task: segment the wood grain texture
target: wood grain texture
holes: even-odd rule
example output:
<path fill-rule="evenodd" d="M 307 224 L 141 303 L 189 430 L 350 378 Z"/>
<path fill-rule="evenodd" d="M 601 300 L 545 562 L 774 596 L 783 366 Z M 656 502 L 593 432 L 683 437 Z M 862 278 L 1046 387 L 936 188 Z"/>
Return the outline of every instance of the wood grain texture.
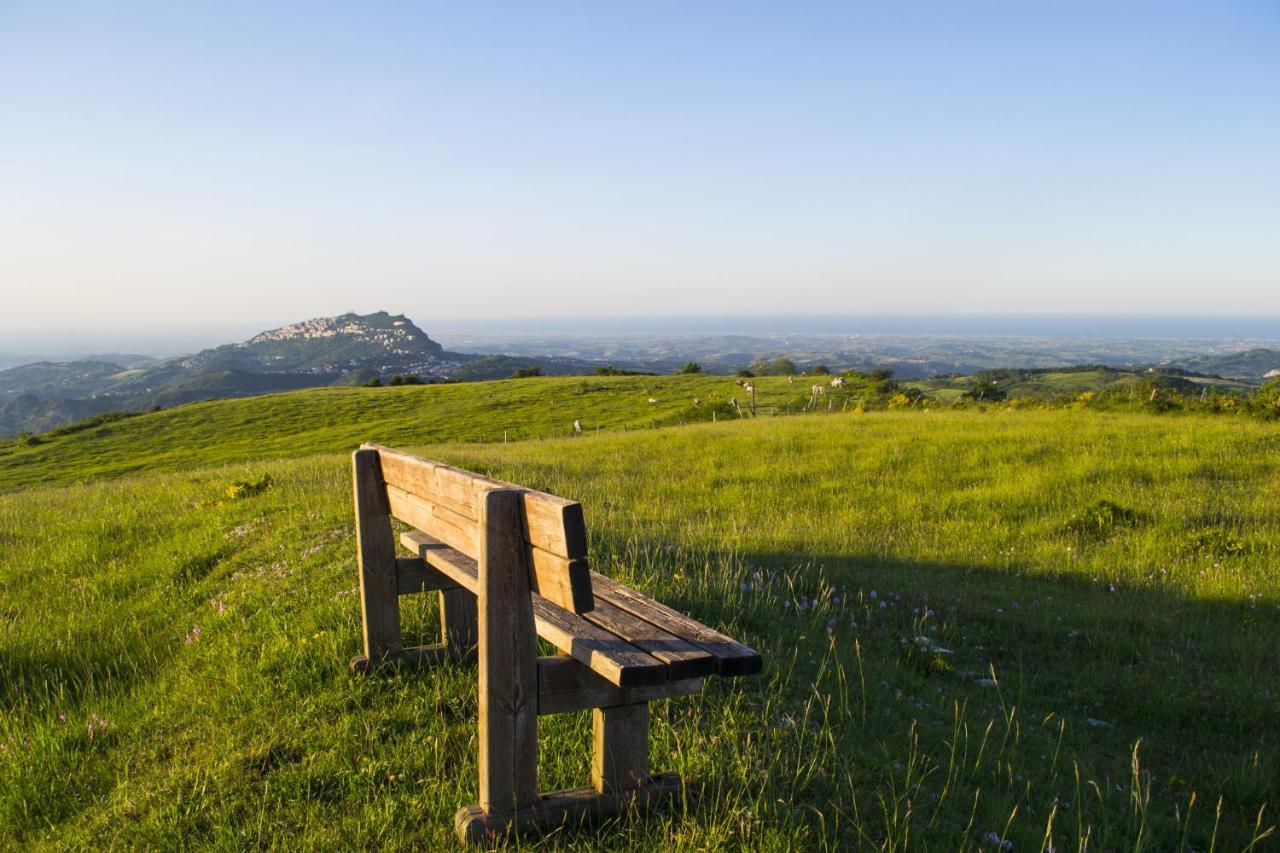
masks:
<path fill-rule="evenodd" d="M 521 511 L 519 494 L 504 489 L 487 492 L 480 506 L 481 543 L 479 565 L 479 803 L 486 813 L 505 812 L 529 807 L 537 802 L 536 779 L 537 743 L 537 648 L 526 554 L 521 533 Z"/>
<path fill-rule="evenodd" d="M 593 745 L 591 773 L 592 784 L 597 793 L 605 794 L 642 787 L 649 780 L 648 763 L 649 709 L 647 702 L 628 705 L 592 709 Z"/>
<path fill-rule="evenodd" d="M 353 453 L 353 489 L 365 657 L 376 661 L 393 655 L 401 650 L 401 634 L 398 598 L 398 580 L 394 537 L 384 487 L 382 483 L 378 451 L 364 449 Z"/>
<path fill-rule="evenodd" d="M 391 514 L 413 527 L 424 532 L 473 558 L 478 558 L 480 542 L 479 527 L 477 522 L 459 515 L 425 497 L 413 494 L 395 486 L 388 486 L 386 492 Z"/>
<path fill-rule="evenodd" d="M 587 620 L 626 640 L 638 648 L 668 665 L 668 679 L 680 680 L 714 674 L 719 670 L 716 658 L 706 651 L 603 599 L 598 599 L 592 611 L 584 616 Z"/>
<path fill-rule="evenodd" d="M 705 650 L 716 658 L 720 676 L 735 676 L 756 674 L 762 670 L 762 657 L 755 650 L 701 623 L 603 575 L 592 571 L 591 578 L 596 597 L 636 615 L 656 626 L 672 633 Z"/>
<path fill-rule="evenodd" d="M 577 659 L 616 686 L 637 686 L 659 684 L 667 680 L 666 664 L 580 616 L 555 605 L 537 594 L 532 594 L 536 634 L 563 652 Z M 456 581 L 465 589 L 478 591 L 478 569 L 476 561 L 419 531 L 409 531 L 401 535 L 401 542 L 406 548 L 418 554 L 430 565 Z"/>
<path fill-rule="evenodd" d="M 479 640 L 477 597 L 474 593 L 460 587 L 442 590 L 439 597 L 442 641 L 446 647 L 455 650 L 456 655 L 465 656 L 476 650 Z"/>
<path fill-rule="evenodd" d="M 652 777 L 642 787 L 601 795 L 591 787 L 576 788 L 541 795 L 536 803 L 527 808 L 507 813 L 486 813 L 479 805 L 461 808 L 455 815 L 455 829 L 458 837 L 464 844 L 494 846 L 513 835 L 529 833 L 545 834 L 556 829 L 602 819 L 630 809 L 646 809 L 660 806 L 678 799 L 684 790 L 679 774 L 663 773 Z"/>
<path fill-rule="evenodd" d="M 384 479 L 388 485 L 431 502 L 458 516 L 479 521 L 479 501 L 486 492 L 497 489 L 517 491 L 520 495 L 526 521 L 526 542 L 569 560 L 585 558 L 587 554 L 586 528 L 581 505 L 574 501 L 459 469 L 389 448 L 365 444 L 363 448 L 379 452 L 382 458 Z"/>
<path fill-rule="evenodd" d="M 638 687 L 619 687 L 612 684 L 572 657 L 561 655 L 540 657 L 538 661 L 538 713 L 543 715 L 646 702 L 659 699 L 691 695 L 701 692 L 704 681 L 699 678 L 665 682 L 657 685 Z"/>
<path fill-rule="evenodd" d="M 430 590 L 442 590 L 458 588 L 458 583 L 428 565 L 419 557 L 396 557 L 397 587 L 399 595 L 413 594 Z"/>

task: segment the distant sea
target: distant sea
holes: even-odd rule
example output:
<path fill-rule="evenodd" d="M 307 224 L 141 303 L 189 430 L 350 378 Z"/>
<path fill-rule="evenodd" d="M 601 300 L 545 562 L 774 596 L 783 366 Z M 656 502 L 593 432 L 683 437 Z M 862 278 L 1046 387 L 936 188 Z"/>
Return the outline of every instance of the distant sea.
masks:
<path fill-rule="evenodd" d="M 1144 338 L 1235 338 L 1280 339 L 1280 316 L 1107 315 L 924 315 L 759 315 L 587 317 L 475 319 L 437 319 L 412 317 L 430 334 L 472 334 L 581 335 L 620 334 L 649 335 L 676 334 L 797 334 L 801 333 L 830 334 Z"/>

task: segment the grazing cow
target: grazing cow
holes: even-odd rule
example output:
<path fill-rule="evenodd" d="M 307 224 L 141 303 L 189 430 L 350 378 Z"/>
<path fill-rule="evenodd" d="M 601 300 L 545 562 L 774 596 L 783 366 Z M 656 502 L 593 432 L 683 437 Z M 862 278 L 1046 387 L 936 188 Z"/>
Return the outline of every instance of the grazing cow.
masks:
<path fill-rule="evenodd" d="M 583 432 L 583 427 L 581 421 L 577 419 L 575 419 L 573 426 L 575 434 L 579 434 Z"/>
<path fill-rule="evenodd" d="M 845 380 L 842 376 L 838 376 L 831 379 L 830 383 L 831 387 L 836 388 L 843 388 Z"/>
<path fill-rule="evenodd" d="M 754 394 L 756 389 L 753 383 L 744 383 L 743 387 L 746 392 L 750 394 Z"/>
<path fill-rule="evenodd" d="M 693 405 L 696 407 L 700 407 L 702 402 L 699 397 L 694 396 L 693 401 Z"/>
<path fill-rule="evenodd" d="M 659 403 L 659 400 L 651 397 L 649 398 L 648 399 L 648 403 L 651 404 L 655 404 Z"/>

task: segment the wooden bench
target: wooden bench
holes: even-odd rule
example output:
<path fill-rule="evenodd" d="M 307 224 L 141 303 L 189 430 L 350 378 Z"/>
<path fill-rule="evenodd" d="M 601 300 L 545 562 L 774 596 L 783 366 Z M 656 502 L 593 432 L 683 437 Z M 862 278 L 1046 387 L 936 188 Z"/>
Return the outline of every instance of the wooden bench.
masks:
<path fill-rule="evenodd" d="M 648 764 L 648 701 L 698 693 L 707 675 L 744 676 L 761 671 L 762 659 L 756 651 L 589 568 L 583 511 L 578 503 L 374 445 L 365 445 L 353 455 L 354 494 L 365 654 L 352 660 L 352 671 L 365 672 L 387 664 L 427 666 L 442 661 L 479 659 L 479 803 L 459 810 L 455 829 L 464 843 L 491 840 L 511 830 L 549 829 L 574 821 L 672 797 L 682 787 L 677 773 L 650 774 Z M 537 716 L 589 709 L 593 715 L 592 786 L 539 795 L 536 782 Z M 440 592 L 442 643 L 407 648 L 401 643 L 399 596 L 432 590 Z M 392 516 L 412 528 L 399 539 L 412 556 L 397 556 Z M 556 647 L 560 655 L 538 656 L 538 638 Z"/>

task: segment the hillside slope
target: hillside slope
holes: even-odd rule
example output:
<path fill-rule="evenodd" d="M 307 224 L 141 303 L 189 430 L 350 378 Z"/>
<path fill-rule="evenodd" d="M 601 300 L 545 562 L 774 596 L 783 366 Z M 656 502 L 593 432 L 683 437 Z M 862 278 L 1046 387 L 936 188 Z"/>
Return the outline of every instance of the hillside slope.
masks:
<path fill-rule="evenodd" d="M 345 450 L 367 440 L 389 444 L 452 441 L 496 441 L 572 435 L 575 419 L 587 430 L 635 428 L 711 419 L 713 409 L 720 419 L 739 417 L 728 403 L 736 397 L 745 412 L 749 396 L 731 379 L 717 375 L 544 378 L 437 385 L 372 388 L 329 388 L 240 399 L 214 400 L 144 414 L 77 431 L 43 437 L 33 444 L 16 440 L 0 441 L 0 490 L 38 483 L 74 482 L 141 471 L 153 472 L 251 460 Z M 809 388 L 780 376 L 757 380 L 757 411 L 798 410 L 808 400 Z M 837 410 L 868 391 L 852 386 L 825 399 Z"/>
<path fill-rule="evenodd" d="M 1280 518 L 1280 427 L 1244 419 L 1005 411 L 761 419 L 536 442 L 426 447 L 431 455 L 584 501 L 593 564 L 762 650 L 767 671 L 757 679 L 712 682 L 701 697 L 658 704 L 652 719 L 653 765 L 706 786 L 686 808 L 547 839 L 556 850 L 873 848 L 986 849 L 989 834 L 1034 851 L 1048 834 L 1057 849 L 1111 849 L 1242 848 L 1273 823 L 1280 792 Z M 475 669 L 459 664 L 424 673 L 354 679 L 344 665 L 360 644 L 347 454 L 202 468 L 197 450 L 176 471 L 79 486 L 26 488 L 0 498 L 0 848 L 170 846 L 433 849 L 451 845 L 453 810 L 475 800 Z M 543 789 L 584 784 L 590 725 L 582 714 L 541 719 Z M 433 600 L 402 598 L 410 641 L 439 630 Z M 271 476 L 265 492 L 231 500 L 229 482 Z M 291 424 L 327 429 L 326 418 L 300 408 Z M 141 444 L 147 455 L 175 463 L 177 447 Z M 291 454 L 283 434 L 256 450 Z M 54 459 L 25 460 L 37 482 Z M 409 424 L 404 431 L 358 436 L 407 443 Z M 212 444 L 219 465 L 233 453 Z"/>

